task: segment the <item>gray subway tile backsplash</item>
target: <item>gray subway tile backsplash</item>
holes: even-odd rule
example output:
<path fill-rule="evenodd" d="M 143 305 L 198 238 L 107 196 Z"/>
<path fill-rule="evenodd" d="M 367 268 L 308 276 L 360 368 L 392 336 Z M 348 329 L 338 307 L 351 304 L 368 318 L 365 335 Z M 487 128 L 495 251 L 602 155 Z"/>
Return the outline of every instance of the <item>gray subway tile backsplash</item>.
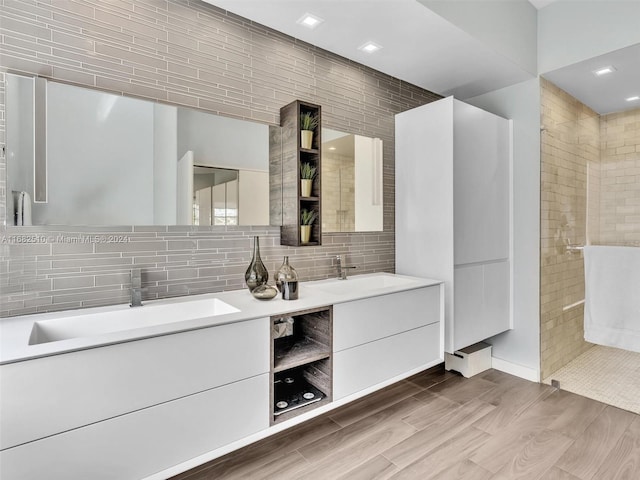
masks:
<path fill-rule="evenodd" d="M 298 98 L 323 105 L 323 123 L 330 128 L 382 138 L 384 145 L 384 233 L 324 234 L 322 246 L 301 248 L 279 246 L 279 228 L 262 226 L 242 227 L 144 226 L 90 227 L 9 227 L 0 232 L 0 317 L 128 302 L 129 274 L 130 268 L 143 268 L 144 300 L 242 288 L 245 270 L 252 255 L 253 236 L 260 235 L 261 253 L 271 276 L 287 254 L 303 281 L 334 276 L 333 256 L 344 252 L 361 273 L 394 270 L 394 114 L 436 100 L 439 96 L 196 0 L 125 0 L 117 2 L 94 0 L 35 2 L 0 0 L 0 142 L 4 143 L 4 72 L 35 74 L 55 80 L 204 109 L 218 114 L 278 125 L 280 108 Z M 0 158 L 0 223 L 6 220 L 5 186 L 6 158 Z M 122 233 L 128 241 L 120 243 L 74 240 L 109 233 Z M 11 244 L 11 235 L 36 235 L 40 244 L 30 245 Z"/>
<path fill-rule="evenodd" d="M 62 290 L 78 288 L 85 287 L 92 287 L 96 285 L 95 276 L 72 276 L 70 277 L 63 277 L 54 279 L 53 284 L 54 290 Z"/>

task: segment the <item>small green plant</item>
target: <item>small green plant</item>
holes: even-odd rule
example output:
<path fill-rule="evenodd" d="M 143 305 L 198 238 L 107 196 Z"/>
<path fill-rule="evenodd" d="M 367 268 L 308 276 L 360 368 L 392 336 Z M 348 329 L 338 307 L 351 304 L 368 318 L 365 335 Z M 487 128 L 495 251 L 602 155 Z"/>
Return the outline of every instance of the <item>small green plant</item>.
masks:
<path fill-rule="evenodd" d="M 318 116 L 312 112 L 305 112 L 300 114 L 300 126 L 301 130 L 309 130 L 313 131 L 318 125 Z"/>
<path fill-rule="evenodd" d="M 317 171 L 317 167 L 312 166 L 309 162 L 305 162 L 301 164 L 300 171 L 301 179 L 309 180 L 313 180 L 315 178 Z"/>
<path fill-rule="evenodd" d="M 313 210 L 302 209 L 301 212 L 301 225 L 312 225 L 315 220 L 317 217 L 317 212 Z"/>

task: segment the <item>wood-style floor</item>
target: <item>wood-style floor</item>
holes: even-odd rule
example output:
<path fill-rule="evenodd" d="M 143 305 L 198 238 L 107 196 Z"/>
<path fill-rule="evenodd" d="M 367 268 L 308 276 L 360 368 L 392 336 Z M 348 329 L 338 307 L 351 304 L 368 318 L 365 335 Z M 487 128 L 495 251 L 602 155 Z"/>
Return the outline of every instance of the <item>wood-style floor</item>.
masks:
<path fill-rule="evenodd" d="M 640 416 L 574 394 L 523 380 L 491 369 L 469 380 L 436 367 L 315 419 L 177 476 L 174 480 L 270 479 L 381 480 L 385 479 L 494 480 L 535 479 L 552 480 L 640 480 Z"/>

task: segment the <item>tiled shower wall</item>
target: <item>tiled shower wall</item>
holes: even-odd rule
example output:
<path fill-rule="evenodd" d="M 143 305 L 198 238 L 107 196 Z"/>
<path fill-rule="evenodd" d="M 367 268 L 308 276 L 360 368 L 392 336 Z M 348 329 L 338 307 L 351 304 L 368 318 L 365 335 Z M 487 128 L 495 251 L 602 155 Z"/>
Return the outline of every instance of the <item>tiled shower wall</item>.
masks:
<path fill-rule="evenodd" d="M 600 149 L 599 140 L 599 118 L 596 113 L 551 83 L 543 79 L 541 83 L 542 87 L 541 183 L 541 296 L 540 300 L 541 322 L 541 379 L 545 378 L 588 349 L 590 345 L 583 340 L 583 304 L 577 303 L 584 299 L 584 271 L 582 253 L 569 250 L 568 245 L 582 245 L 586 244 L 587 214 L 587 168 L 599 162 Z"/>
<path fill-rule="evenodd" d="M 0 238 L 0 316 L 5 316 L 127 302 L 130 268 L 142 268 L 146 299 L 240 288 L 251 253 L 251 236 L 260 235 L 263 259 L 272 273 L 287 253 L 304 281 L 333 275 L 332 255 L 347 252 L 350 263 L 357 265 L 360 273 L 394 270 L 394 114 L 436 100 L 436 95 L 195 0 L 54 0 L 0 0 L 0 64 L 3 72 L 35 74 L 51 79 L 176 104 L 189 106 L 224 115 L 279 125 L 279 108 L 297 98 L 322 105 L 324 124 L 330 128 L 381 138 L 384 142 L 384 232 L 324 235 L 322 247 L 291 248 L 279 246 L 278 227 L 113 227 L 105 228 L 73 227 L 28 227 L 3 229 Z M 7 220 L 4 204 L 6 160 L 0 160 L 0 220 Z M 4 74 L 0 76 L 0 141 L 4 144 Z"/>
<path fill-rule="evenodd" d="M 353 231 L 355 227 L 355 161 L 354 156 L 348 156 L 322 151 L 322 166 L 323 192 L 322 201 L 323 231 L 343 232 Z"/>
<path fill-rule="evenodd" d="M 602 116 L 600 121 L 601 147 L 601 158 L 598 175 L 600 183 L 594 187 L 590 181 L 590 194 L 599 199 L 599 223 L 589 227 L 591 240 L 595 243 L 613 245 L 613 244 L 636 245 L 640 246 L 640 108 L 629 111 L 611 114 Z"/>
<path fill-rule="evenodd" d="M 541 368 L 543 380 L 592 346 L 584 341 L 584 316 L 583 305 L 574 303 L 584 300 L 584 269 L 582 254 L 566 247 L 571 244 L 640 245 L 640 109 L 601 116 L 548 81 L 542 80 L 543 129 L 542 141 L 541 310 Z"/>

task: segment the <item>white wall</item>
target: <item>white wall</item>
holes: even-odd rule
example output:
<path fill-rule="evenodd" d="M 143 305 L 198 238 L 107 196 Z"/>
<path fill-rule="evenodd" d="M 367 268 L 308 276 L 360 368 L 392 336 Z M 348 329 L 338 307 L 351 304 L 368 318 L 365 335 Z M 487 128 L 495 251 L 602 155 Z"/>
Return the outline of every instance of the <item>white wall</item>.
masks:
<path fill-rule="evenodd" d="M 469 99 L 465 101 L 503 117 L 513 119 L 514 139 L 513 183 L 514 197 L 514 247 L 513 258 L 514 278 L 514 329 L 488 340 L 493 346 L 493 356 L 506 362 L 516 369 L 512 372 L 536 381 L 539 376 L 540 362 L 539 279 L 540 193 L 540 87 L 538 78 Z"/>
<path fill-rule="evenodd" d="M 176 223 L 177 215 L 177 132 L 177 107 L 161 104 L 154 104 L 153 145 L 154 155 L 153 185 L 154 191 L 153 197 L 154 217 L 154 225 L 171 225 Z"/>
<path fill-rule="evenodd" d="M 194 151 L 195 165 L 200 165 L 236 169 L 244 169 L 258 171 L 269 171 L 269 129 L 268 125 L 249 121 L 239 120 L 198 111 L 192 109 L 178 108 L 178 156 L 181 157 L 187 151 Z"/>
<path fill-rule="evenodd" d="M 355 174 L 354 185 L 355 207 L 355 231 L 383 231 L 383 225 L 382 170 L 381 160 L 377 162 L 375 158 L 375 149 L 382 151 L 381 140 L 358 135 L 354 135 L 354 152 Z"/>
<path fill-rule="evenodd" d="M 238 186 L 239 190 L 238 196 L 239 200 L 238 211 L 239 216 L 238 223 L 241 225 L 269 225 L 269 173 L 256 171 L 240 170 Z"/>
<path fill-rule="evenodd" d="M 539 10 L 538 17 L 538 72 L 544 73 L 628 46 L 640 43 L 640 2 L 636 0 L 592 0 L 588 1 L 557 1 Z"/>
<path fill-rule="evenodd" d="M 34 205 L 33 224 L 118 225 L 147 225 L 153 223 L 153 103 L 87 89 L 80 89 L 60 83 L 47 82 L 47 101 L 48 202 Z"/>
<path fill-rule="evenodd" d="M 14 225 L 14 206 L 12 191 L 26 191 L 34 200 L 34 115 L 33 94 L 34 82 L 32 78 L 6 74 L 6 105 L 7 127 L 6 135 L 7 147 L 7 221 L 8 225 Z"/>
<path fill-rule="evenodd" d="M 537 52 L 536 47 L 537 25 L 537 11 L 528 0 L 491 1 L 481 0 L 417 0 L 422 4 L 469 34 L 485 45 L 511 60 L 521 68 L 534 75 L 537 73 Z"/>

